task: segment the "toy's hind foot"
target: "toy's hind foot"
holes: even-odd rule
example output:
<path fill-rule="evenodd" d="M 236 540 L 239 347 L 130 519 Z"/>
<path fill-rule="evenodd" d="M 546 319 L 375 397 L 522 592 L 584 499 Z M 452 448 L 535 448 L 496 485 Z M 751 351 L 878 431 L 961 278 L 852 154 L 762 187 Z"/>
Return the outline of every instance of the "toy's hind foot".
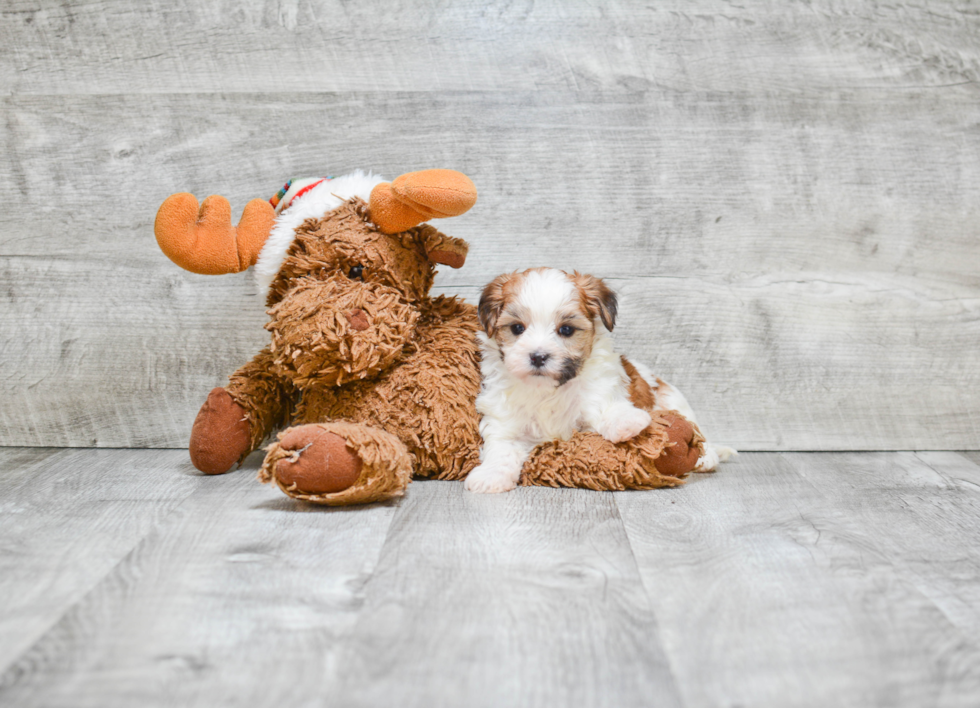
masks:
<path fill-rule="evenodd" d="M 703 451 L 704 439 L 696 425 L 674 411 L 669 411 L 662 414 L 668 423 L 667 434 L 669 441 L 668 445 L 654 463 L 655 467 L 661 474 L 677 477 L 682 477 L 694 470 Z"/>
<path fill-rule="evenodd" d="M 261 482 L 274 482 L 290 497 L 328 505 L 346 505 L 378 501 L 402 494 L 411 477 L 412 460 L 401 441 L 389 433 L 369 426 L 338 422 L 297 426 L 283 431 L 270 447 L 259 475 Z"/>

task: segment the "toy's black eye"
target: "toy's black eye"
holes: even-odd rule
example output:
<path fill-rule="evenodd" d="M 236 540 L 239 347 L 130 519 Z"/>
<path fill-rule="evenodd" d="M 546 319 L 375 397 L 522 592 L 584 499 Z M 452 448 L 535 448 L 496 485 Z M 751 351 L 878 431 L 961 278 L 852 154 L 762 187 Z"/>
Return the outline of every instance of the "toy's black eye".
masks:
<path fill-rule="evenodd" d="M 354 279 L 363 280 L 363 266 L 359 265 L 355 265 L 349 270 L 348 276 L 350 279 Z"/>
<path fill-rule="evenodd" d="M 525 327 L 521 324 L 518 323 L 510 325 L 510 329 L 514 336 L 519 336 L 525 331 Z"/>
<path fill-rule="evenodd" d="M 576 332 L 576 328 L 570 325 L 565 324 L 558 328 L 558 334 L 563 337 L 570 337 Z"/>

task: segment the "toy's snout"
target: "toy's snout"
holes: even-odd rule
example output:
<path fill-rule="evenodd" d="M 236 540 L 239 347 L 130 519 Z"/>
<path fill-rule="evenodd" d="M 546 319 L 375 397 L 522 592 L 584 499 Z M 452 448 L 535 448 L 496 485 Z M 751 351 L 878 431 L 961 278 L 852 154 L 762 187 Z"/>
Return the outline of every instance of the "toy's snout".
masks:
<path fill-rule="evenodd" d="M 265 327 L 272 332 L 272 350 L 277 373 L 288 379 L 300 390 L 315 385 L 334 386 L 377 375 L 400 358 L 405 345 L 414 338 L 419 311 L 405 300 L 400 292 L 385 285 L 350 280 L 340 275 L 334 275 L 324 280 L 309 276 L 301 279 L 269 312 L 272 319 Z"/>

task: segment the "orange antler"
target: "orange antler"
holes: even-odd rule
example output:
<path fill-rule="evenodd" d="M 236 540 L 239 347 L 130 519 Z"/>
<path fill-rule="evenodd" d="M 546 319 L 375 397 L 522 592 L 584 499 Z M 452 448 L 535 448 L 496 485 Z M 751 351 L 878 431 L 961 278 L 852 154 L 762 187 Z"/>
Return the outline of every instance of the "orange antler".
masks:
<path fill-rule="evenodd" d="M 472 181 L 465 175 L 457 171 L 445 169 L 434 169 L 404 174 L 390 183 L 381 183 L 374 188 L 370 197 L 370 211 L 371 219 L 383 233 L 397 233 L 408 229 L 432 218 L 445 218 L 459 215 L 469 210 L 476 203 L 477 191 Z"/>
<path fill-rule="evenodd" d="M 158 210 L 154 227 L 157 240 L 162 251 L 180 267 L 195 273 L 212 275 L 239 272 L 254 264 L 265 241 L 272 229 L 275 216 L 273 207 L 266 201 L 256 198 L 247 204 L 237 227 L 232 227 L 230 205 L 224 197 L 213 195 L 205 199 L 199 208 L 196 197 L 188 193 L 180 193 L 169 196 Z"/>

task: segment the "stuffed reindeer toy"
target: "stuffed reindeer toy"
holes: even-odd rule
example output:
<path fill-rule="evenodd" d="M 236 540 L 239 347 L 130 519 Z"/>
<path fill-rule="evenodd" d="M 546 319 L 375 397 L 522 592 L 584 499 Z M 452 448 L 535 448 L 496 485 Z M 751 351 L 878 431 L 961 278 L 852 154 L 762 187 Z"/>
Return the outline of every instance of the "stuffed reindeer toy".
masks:
<path fill-rule="evenodd" d="M 207 475 L 228 472 L 277 430 L 278 438 L 269 446 L 258 477 L 292 497 L 332 506 L 378 501 L 403 494 L 413 476 L 461 480 L 478 464 L 481 444 L 475 400 L 481 388 L 477 336 L 480 325 L 475 307 L 454 297 L 429 297 L 437 264 L 462 268 L 469 245 L 422 222 L 461 215 L 474 205 L 478 193 L 467 176 L 451 170 L 426 170 L 402 175 L 390 183 L 361 171 L 340 177 L 288 182 L 273 199 L 249 201 L 236 228 L 232 225 L 228 200 L 212 195 L 200 205 L 191 193 L 172 194 L 159 209 L 154 228 L 161 250 L 179 266 L 194 273 L 216 275 L 253 268 L 268 305 L 270 344 L 230 376 L 228 386 L 212 390 L 193 423 L 189 445 L 192 464 Z M 595 433 L 576 433 L 569 439 L 540 444 L 524 465 L 520 483 L 612 490 L 675 486 L 694 467 L 703 446 L 698 428 L 674 411 L 654 411 L 650 390 L 640 378 L 630 386 L 654 417 L 647 429 L 629 441 L 614 445 Z"/>

